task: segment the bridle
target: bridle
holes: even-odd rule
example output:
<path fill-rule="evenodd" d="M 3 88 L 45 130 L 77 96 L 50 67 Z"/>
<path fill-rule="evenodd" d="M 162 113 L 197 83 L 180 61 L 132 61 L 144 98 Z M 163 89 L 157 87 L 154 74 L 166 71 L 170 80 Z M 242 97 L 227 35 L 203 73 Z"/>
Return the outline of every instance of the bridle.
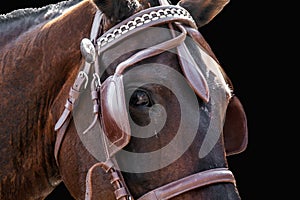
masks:
<path fill-rule="evenodd" d="M 96 12 L 89 39 L 83 38 L 81 45 L 81 50 L 85 60 L 83 68 L 79 73 L 69 92 L 69 97 L 66 102 L 64 111 L 55 126 L 55 131 L 57 131 L 57 135 L 54 152 L 57 165 L 59 165 L 58 158 L 59 151 L 67 128 L 72 118 L 71 112 L 82 90 L 86 88 L 89 82 L 88 77 L 90 73 L 93 73 L 93 79 L 90 84 L 91 88 L 91 96 L 93 104 L 94 120 L 84 133 L 88 132 L 94 125 L 96 121 L 100 118 L 106 136 L 102 142 L 105 147 L 106 161 L 94 164 L 88 171 L 86 178 L 86 191 L 85 198 L 88 200 L 92 198 L 92 175 L 95 168 L 100 167 L 107 173 L 111 175 L 111 183 L 113 187 L 116 200 L 128 200 L 133 198 L 128 189 L 121 173 L 118 169 L 118 164 L 114 156 L 117 152 L 128 144 L 130 139 L 130 128 L 127 117 L 126 110 L 122 110 L 119 119 L 116 120 L 113 112 L 106 102 L 109 97 L 109 93 L 112 89 L 111 84 L 120 85 L 114 92 L 121 93 L 121 97 L 117 97 L 116 101 L 121 101 L 124 96 L 122 93 L 122 73 L 129 67 L 145 59 L 159 54 L 173 48 L 177 48 L 179 54 L 187 54 L 187 48 L 183 45 L 187 34 L 187 27 L 197 28 L 192 18 L 187 11 L 178 5 L 163 4 L 163 5 L 146 9 L 139 12 L 113 27 L 97 39 L 99 28 L 103 14 L 99 11 Z M 144 49 L 139 51 L 124 61 L 118 64 L 114 75 L 109 77 L 101 84 L 99 74 L 99 68 L 98 55 L 117 43 L 135 33 L 149 27 L 155 26 L 162 24 L 168 24 L 171 31 L 176 27 L 180 32 L 180 34 L 173 34 L 173 38 L 149 48 Z M 169 199 L 188 191 L 201 187 L 213 184 L 226 182 L 235 184 L 235 179 L 231 171 L 226 168 L 215 168 L 208 170 L 199 172 L 159 187 L 141 196 L 138 200 L 154 200 Z M 209 94 L 206 82 L 201 77 L 202 73 L 185 65 L 184 61 L 181 61 L 182 68 L 187 78 L 190 82 L 197 95 L 205 101 L 208 101 Z M 120 129 L 115 129 L 111 130 L 112 123 L 119 124 L 126 124 Z M 111 133 L 117 136 L 117 140 L 111 141 L 108 138 Z M 193 73 L 200 73 L 200 79 L 193 76 Z M 120 109 L 125 109 L 121 106 Z"/>

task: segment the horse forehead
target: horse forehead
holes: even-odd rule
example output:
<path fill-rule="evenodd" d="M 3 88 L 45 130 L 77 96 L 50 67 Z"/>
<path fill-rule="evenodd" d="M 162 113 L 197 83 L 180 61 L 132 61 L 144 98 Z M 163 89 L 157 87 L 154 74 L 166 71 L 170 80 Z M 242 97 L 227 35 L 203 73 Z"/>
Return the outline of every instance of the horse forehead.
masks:
<path fill-rule="evenodd" d="M 171 33 L 169 29 L 163 26 L 159 27 L 150 27 L 138 32 L 131 35 L 127 38 L 119 42 L 100 54 L 100 62 L 101 62 L 100 66 L 105 68 L 105 69 L 110 71 L 114 71 L 117 64 L 125 60 L 135 53 L 143 49 L 151 47 L 155 45 L 171 39 L 172 38 Z M 162 58 L 160 56 L 156 56 L 150 60 L 158 60 Z"/>

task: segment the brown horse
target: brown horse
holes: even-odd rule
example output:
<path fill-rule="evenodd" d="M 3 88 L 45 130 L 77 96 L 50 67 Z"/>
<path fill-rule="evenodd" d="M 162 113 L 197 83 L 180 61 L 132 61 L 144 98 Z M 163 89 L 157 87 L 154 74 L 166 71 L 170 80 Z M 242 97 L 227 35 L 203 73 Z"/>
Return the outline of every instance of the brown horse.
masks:
<path fill-rule="evenodd" d="M 178 199 L 240 199 L 234 177 L 228 167 L 226 156 L 242 152 L 247 146 L 247 126 L 246 117 L 241 103 L 234 94 L 232 85 L 209 46 L 197 29 L 208 23 L 217 15 L 229 0 L 180 0 L 177 5 L 171 5 L 166 1 L 129 0 L 99 1 L 84 0 L 72 2 L 58 13 L 39 21 L 29 20 L 26 27 L 21 29 L 12 23 L 21 19 L 21 14 L 14 20 L 5 15 L 1 20 L 1 27 L 11 26 L 7 34 L 1 30 L 0 70 L 1 68 L 0 87 L 0 105 L 1 170 L 0 199 L 44 199 L 62 180 L 75 199 Z M 37 12 L 35 16 L 45 16 L 48 10 Z"/>

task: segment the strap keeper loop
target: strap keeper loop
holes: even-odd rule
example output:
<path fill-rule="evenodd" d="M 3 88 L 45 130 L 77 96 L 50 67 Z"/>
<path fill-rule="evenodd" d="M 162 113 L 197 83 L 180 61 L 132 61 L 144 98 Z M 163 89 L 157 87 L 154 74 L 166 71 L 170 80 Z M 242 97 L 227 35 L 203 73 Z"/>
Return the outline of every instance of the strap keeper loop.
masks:
<path fill-rule="evenodd" d="M 119 174 L 115 171 L 116 172 L 112 172 L 111 175 L 111 184 L 115 183 L 116 181 L 120 181 L 120 179 Z"/>
<path fill-rule="evenodd" d="M 121 188 L 120 188 L 114 191 L 115 196 L 117 200 L 121 199 L 123 197 L 128 196 L 128 194 L 125 188 L 123 187 Z"/>
<path fill-rule="evenodd" d="M 69 110 L 70 111 L 72 111 L 73 107 L 73 103 L 68 99 L 67 99 L 65 104 L 65 108 Z"/>
<path fill-rule="evenodd" d="M 98 92 L 97 91 L 93 91 L 91 92 L 92 100 L 97 100 L 98 98 Z"/>
<path fill-rule="evenodd" d="M 80 92 L 75 89 L 72 87 L 71 87 L 69 92 L 69 96 L 74 99 L 77 99 L 79 97 L 80 93 Z"/>
<path fill-rule="evenodd" d="M 99 112 L 99 105 L 93 105 L 93 111 L 95 114 Z"/>
<path fill-rule="evenodd" d="M 110 171 L 109 170 L 113 168 L 114 167 L 114 163 L 109 159 L 107 160 L 106 161 L 102 163 L 102 167 L 105 171 L 106 173 Z"/>

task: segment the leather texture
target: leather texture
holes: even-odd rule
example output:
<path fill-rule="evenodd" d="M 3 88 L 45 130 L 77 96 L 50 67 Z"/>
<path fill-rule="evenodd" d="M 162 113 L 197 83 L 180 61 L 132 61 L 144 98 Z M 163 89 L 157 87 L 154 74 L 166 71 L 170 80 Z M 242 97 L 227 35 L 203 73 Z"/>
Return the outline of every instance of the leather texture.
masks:
<path fill-rule="evenodd" d="M 231 99 L 227 108 L 225 122 L 223 129 L 223 133 L 226 153 L 227 156 L 237 154 L 242 152 L 246 149 L 248 142 L 248 137 L 247 118 L 243 107 L 240 101 L 237 96 L 233 96 Z"/>
<path fill-rule="evenodd" d="M 101 87 L 101 112 L 102 114 L 101 119 L 105 135 L 106 135 L 108 144 L 107 146 L 109 155 L 111 157 L 118 151 L 126 146 L 129 142 L 131 133 L 129 121 L 126 107 L 124 89 L 122 77 L 121 75 L 115 75 L 107 78 L 104 82 Z"/>

